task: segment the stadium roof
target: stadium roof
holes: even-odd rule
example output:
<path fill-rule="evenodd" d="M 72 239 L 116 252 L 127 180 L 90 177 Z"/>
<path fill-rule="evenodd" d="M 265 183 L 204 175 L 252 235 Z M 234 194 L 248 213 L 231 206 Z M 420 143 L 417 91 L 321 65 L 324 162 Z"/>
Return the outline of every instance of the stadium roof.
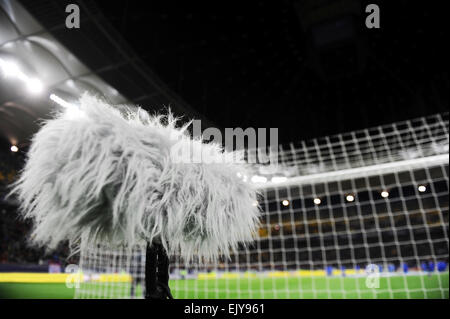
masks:
<path fill-rule="evenodd" d="M 84 28 L 68 30 L 65 26 L 65 8 L 59 1 L 28 1 L 0 0 L 0 138 L 6 138 L 12 145 L 24 146 L 28 144 L 29 138 L 38 128 L 38 120 L 47 117 L 57 108 L 57 104 L 74 102 L 83 92 L 87 91 L 103 96 L 115 104 L 131 103 L 158 109 L 169 105 L 175 113 L 202 118 L 163 84 L 134 54 L 106 23 L 99 22 L 97 18 L 93 18 L 90 13 L 82 15 L 81 22 Z"/>

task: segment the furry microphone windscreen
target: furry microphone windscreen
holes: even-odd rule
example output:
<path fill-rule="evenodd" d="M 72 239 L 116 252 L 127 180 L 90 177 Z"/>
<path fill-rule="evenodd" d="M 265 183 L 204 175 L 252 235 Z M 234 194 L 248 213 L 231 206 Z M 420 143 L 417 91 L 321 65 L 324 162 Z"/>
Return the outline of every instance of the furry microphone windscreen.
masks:
<path fill-rule="evenodd" d="M 131 246 L 142 241 L 160 241 L 170 255 L 179 254 L 189 261 L 194 255 L 211 261 L 222 255 L 229 257 L 230 250 L 235 250 L 239 243 L 245 243 L 253 240 L 259 225 L 259 211 L 256 205 L 256 191 L 249 183 L 238 177 L 246 174 L 247 168 L 241 153 L 224 151 L 219 145 L 212 143 L 203 143 L 201 138 L 192 138 L 187 130 L 189 124 L 180 127 L 172 114 L 154 116 L 137 107 L 125 107 L 120 110 L 95 97 L 83 94 L 79 108 L 67 108 L 43 124 L 32 140 L 26 163 L 12 191 L 20 199 L 22 215 L 33 220 L 34 228 L 31 239 L 36 243 L 51 249 L 67 239 L 72 246 L 78 246 L 82 238 L 85 243 L 106 243 Z"/>

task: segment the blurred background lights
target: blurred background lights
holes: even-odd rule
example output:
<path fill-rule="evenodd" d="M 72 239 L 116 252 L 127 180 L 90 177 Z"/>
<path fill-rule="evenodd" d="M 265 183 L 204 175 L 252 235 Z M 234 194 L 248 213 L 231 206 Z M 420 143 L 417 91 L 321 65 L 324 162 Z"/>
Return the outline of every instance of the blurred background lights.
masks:
<path fill-rule="evenodd" d="M 40 93 L 43 91 L 44 87 L 41 81 L 37 79 L 27 79 L 26 83 L 27 85 L 28 90 L 32 93 Z"/>
<path fill-rule="evenodd" d="M 25 74 L 15 62 L 7 61 L 0 59 L 0 66 L 1 72 L 5 78 L 14 78 L 18 79 L 23 82 L 24 82 L 29 92 L 34 93 L 39 93 L 43 91 L 44 87 L 43 83 L 39 79 L 31 78 Z"/>
<path fill-rule="evenodd" d="M 317 205 L 321 204 L 321 199 L 319 198 L 314 198 L 313 202 L 315 202 L 313 203 Z"/>
<path fill-rule="evenodd" d="M 276 183 L 281 183 L 287 181 L 287 177 L 281 176 L 275 176 L 271 178 L 271 182 Z"/>
<path fill-rule="evenodd" d="M 346 200 L 349 202 L 353 202 L 355 199 L 354 195 L 350 194 L 346 196 Z"/>
<path fill-rule="evenodd" d="M 0 59 L 0 68 L 4 77 L 10 77 L 19 76 L 21 72 L 17 64 L 16 64 L 12 62 L 6 61 L 2 59 Z"/>
<path fill-rule="evenodd" d="M 251 181 L 254 183 L 265 183 L 267 182 L 267 178 L 263 176 L 255 175 L 253 177 L 252 175 Z"/>
<path fill-rule="evenodd" d="M 51 94 L 49 97 L 50 99 L 59 105 L 65 108 L 69 108 L 74 107 L 74 105 L 66 101 L 60 97 L 55 94 Z"/>
<path fill-rule="evenodd" d="M 75 86 L 75 82 L 71 79 L 70 79 L 66 81 L 67 85 L 72 88 L 76 87 Z"/>
<path fill-rule="evenodd" d="M 16 145 L 12 145 L 10 149 L 12 152 L 18 152 L 19 149 L 18 148 Z"/>
<path fill-rule="evenodd" d="M 389 192 L 387 191 L 382 191 L 381 194 L 382 197 L 385 198 L 389 197 Z"/>
<path fill-rule="evenodd" d="M 289 200 L 286 199 L 282 201 L 282 205 L 285 206 L 289 206 L 289 202 L 290 204 Z"/>
<path fill-rule="evenodd" d="M 418 187 L 418 191 L 421 192 L 425 192 L 427 190 L 426 186 L 423 185 L 419 185 Z"/>

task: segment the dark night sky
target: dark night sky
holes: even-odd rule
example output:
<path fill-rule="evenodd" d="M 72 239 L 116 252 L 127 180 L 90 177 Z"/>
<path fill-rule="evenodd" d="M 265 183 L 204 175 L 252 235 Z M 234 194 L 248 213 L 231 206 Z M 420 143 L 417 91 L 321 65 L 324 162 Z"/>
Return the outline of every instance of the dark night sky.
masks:
<path fill-rule="evenodd" d="M 104 16 L 157 75 L 189 104 L 220 127 L 278 127 L 282 143 L 357 129 L 445 111 L 448 107 L 449 79 L 447 69 L 448 51 L 444 49 L 448 36 L 443 26 L 446 11 L 434 4 L 412 1 L 376 1 L 381 10 L 381 29 L 367 29 L 364 22 L 366 1 L 248 1 L 179 3 L 132 1 L 96 1 Z"/>

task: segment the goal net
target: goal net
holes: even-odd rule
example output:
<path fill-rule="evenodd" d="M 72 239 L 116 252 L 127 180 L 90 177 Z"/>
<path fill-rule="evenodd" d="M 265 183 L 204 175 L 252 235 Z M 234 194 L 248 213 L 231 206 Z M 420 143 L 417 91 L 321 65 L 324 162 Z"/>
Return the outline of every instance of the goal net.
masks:
<path fill-rule="evenodd" d="M 197 260 L 187 263 L 177 256 L 171 258 L 170 285 L 175 298 L 449 298 L 448 255 L 448 190 L 449 152 L 448 113 L 306 141 L 278 150 L 278 165 L 254 165 L 254 176 L 242 176 L 256 183 L 261 193 L 258 204 L 261 208 L 261 227 L 256 241 L 249 246 L 241 248 L 228 259 L 222 259 L 213 264 Z M 139 298 L 143 296 L 145 245 L 137 246 L 132 249 L 111 247 L 101 245 L 82 250 L 80 258 L 81 283 L 76 291 L 77 298 Z"/>

